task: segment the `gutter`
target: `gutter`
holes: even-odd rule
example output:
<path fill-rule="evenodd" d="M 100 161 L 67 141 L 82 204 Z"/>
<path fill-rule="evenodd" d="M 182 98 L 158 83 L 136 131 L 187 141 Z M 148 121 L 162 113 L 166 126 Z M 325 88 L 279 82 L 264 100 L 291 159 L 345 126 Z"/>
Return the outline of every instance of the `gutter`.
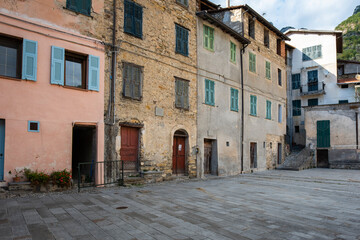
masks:
<path fill-rule="evenodd" d="M 241 105 L 241 137 L 240 135 L 241 141 L 241 167 L 240 172 L 243 173 L 243 169 L 244 169 L 243 165 L 244 161 L 244 123 L 244 88 L 243 69 L 243 53 L 245 52 L 245 48 L 249 45 L 247 44 L 246 43 L 240 51 L 240 55 L 241 73 L 241 87 L 242 95 L 241 93 L 242 98 Z"/>

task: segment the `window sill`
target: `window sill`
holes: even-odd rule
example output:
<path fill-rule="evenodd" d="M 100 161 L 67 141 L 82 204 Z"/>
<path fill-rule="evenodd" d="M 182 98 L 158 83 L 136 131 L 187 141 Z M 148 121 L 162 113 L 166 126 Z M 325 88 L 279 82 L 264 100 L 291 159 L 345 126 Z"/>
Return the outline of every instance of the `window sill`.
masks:
<path fill-rule="evenodd" d="M 76 90 L 83 91 L 87 92 L 92 91 L 92 90 L 80 88 L 69 86 L 63 85 L 65 86 L 59 85 L 57 86 L 62 86 L 63 88 Z M 54 85 L 53 83 L 52 85 Z"/>
<path fill-rule="evenodd" d="M 17 78 L 5 76 L 0 75 L 0 79 L 4 79 L 8 80 L 19 81 L 25 80 L 25 81 L 29 81 L 31 80 L 20 79 L 22 78 Z"/>
<path fill-rule="evenodd" d="M 236 65 L 236 61 L 234 61 L 230 60 L 230 62 Z"/>
<path fill-rule="evenodd" d="M 189 5 L 187 5 L 187 6 L 176 1 L 176 5 L 177 4 L 187 10 L 189 9 Z"/>
<path fill-rule="evenodd" d="M 128 32 L 124 30 L 124 33 L 130 36 L 143 40 L 143 37 L 142 36 L 138 36 L 130 32 Z"/>
<path fill-rule="evenodd" d="M 185 57 L 189 57 L 189 54 L 187 55 L 184 54 L 179 52 L 174 52 L 177 54 L 181 55 Z"/>
<path fill-rule="evenodd" d="M 265 118 L 266 120 L 270 120 L 271 121 L 273 119 L 269 118 Z"/>
<path fill-rule="evenodd" d="M 179 107 L 175 106 L 175 108 L 181 111 L 184 111 L 189 112 L 190 111 L 190 107 L 186 108 Z"/>
<path fill-rule="evenodd" d="M 266 80 L 271 81 L 271 78 L 269 78 L 265 77 Z"/>
<path fill-rule="evenodd" d="M 126 96 L 125 97 L 122 93 L 122 96 L 124 99 L 137 101 L 137 102 L 141 102 L 142 101 L 142 97 L 140 98 L 139 99 Z"/>
<path fill-rule="evenodd" d="M 249 114 L 249 116 L 258 118 L 258 116 L 257 115 Z"/>
<path fill-rule="evenodd" d="M 203 103 L 204 104 L 208 106 L 215 107 L 215 104 Z"/>
<path fill-rule="evenodd" d="M 239 111 L 240 110 L 236 110 L 230 109 L 231 113 L 232 112 L 238 113 Z"/>
<path fill-rule="evenodd" d="M 215 52 L 214 49 L 204 47 L 204 49 L 209 51 L 213 53 Z"/>
<path fill-rule="evenodd" d="M 77 14 L 78 15 L 82 15 L 90 18 L 93 19 L 93 15 L 92 17 L 91 14 L 89 15 L 78 12 L 65 7 L 62 8 L 64 9 Z"/>

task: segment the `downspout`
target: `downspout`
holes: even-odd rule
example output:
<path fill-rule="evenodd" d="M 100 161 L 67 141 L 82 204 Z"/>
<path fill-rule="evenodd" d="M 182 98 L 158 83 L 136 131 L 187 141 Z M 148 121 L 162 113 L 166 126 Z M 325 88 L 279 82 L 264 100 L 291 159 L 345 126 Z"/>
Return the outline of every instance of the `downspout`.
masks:
<path fill-rule="evenodd" d="M 115 124 L 115 92 L 116 74 L 117 56 L 116 37 L 116 26 L 117 28 L 116 21 L 117 23 L 116 18 L 117 18 L 116 13 L 116 0 L 113 0 L 113 25 L 112 44 L 112 66 L 110 80 L 111 80 L 110 95 L 110 104 L 111 110 L 110 108 L 111 116 L 111 122 L 108 124 L 114 126 Z"/>
<path fill-rule="evenodd" d="M 358 112 L 355 113 L 356 119 L 356 149 L 358 149 Z"/>
<path fill-rule="evenodd" d="M 243 172 L 244 152 L 243 147 L 244 149 L 244 88 L 243 69 L 243 53 L 245 52 L 245 48 L 249 45 L 245 44 L 247 45 L 243 45 L 243 47 L 240 52 L 240 56 L 241 72 L 241 90 L 242 92 L 241 97 L 242 95 L 241 108 L 241 167 L 240 171 L 241 173 Z"/>

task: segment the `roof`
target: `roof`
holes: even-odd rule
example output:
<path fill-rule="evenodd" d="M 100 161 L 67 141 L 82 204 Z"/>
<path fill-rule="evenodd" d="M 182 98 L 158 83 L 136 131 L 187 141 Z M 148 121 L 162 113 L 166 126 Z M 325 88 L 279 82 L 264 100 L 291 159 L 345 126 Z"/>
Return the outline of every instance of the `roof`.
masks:
<path fill-rule="evenodd" d="M 197 12 L 196 15 L 201 18 L 218 27 L 224 31 L 225 32 L 229 34 L 237 40 L 243 44 L 249 44 L 250 42 L 251 41 L 242 36 L 243 35 L 234 30 L 230 27 L 221 21 L 214 17 L 206 11 L 200 11 L 202 12 Z"/>
<path fill-rule="evenodd" d="M 295 47 L 287 43 L 285 43 L 285 47 L 291 49 L 295 49 Z"/>
<path fill-rule="evenodd" d="M 290 40 L 290 38 L 288 37 L 279 30 L 273 25 L 269 22 L 263 17 L 259 14 L 256 11 L 246 4 L 245 5 L 231 6 L 231 7 L 216 9 L 218 10 L 212 10 L 208 12 L 210 13 L 214 13 L 219 12 L 232 10 L 239 9 L 243 8 L 247 12 L 256 18 L 256 19 L 270 30 L 272 31 L 283 40 Z"/>
<path fill-rule="evenodd" d="M 221 6 L 219 5 L 218 5 L 208 0 L 201 0 L 200 2 L 205 5 L 206 5 L 210 8 L 217 9 Z"/>
<path fill-rule="evenodd" d="M 318 30 L 300 29 L 288 29 L 284 34 L 288 36 L 288 35 L 293 34 L 313 34 L 332 35 L 336 34 L 336 43 L 337 53 L 342 53 L 343 51 L 343 44 L 342 31 L 336 30 Z"/>
<path fill-rule="evenodd" d="M 360 64 L 360 61 L 348 60 L 337 59 L 337 62 L 340 63 L 347 63 Z"/>

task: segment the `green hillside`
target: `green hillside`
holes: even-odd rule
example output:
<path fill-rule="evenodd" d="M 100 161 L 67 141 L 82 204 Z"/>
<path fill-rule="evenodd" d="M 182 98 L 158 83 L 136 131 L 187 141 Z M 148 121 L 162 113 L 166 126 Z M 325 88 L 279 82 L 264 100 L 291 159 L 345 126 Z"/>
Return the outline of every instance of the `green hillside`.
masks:
<path fill-rule="evenodd" d="M 336 30 L 342 30 L 343 32 L 343 52 L 342 54 L 338 54 L 338 58 L 340 59 L 347 60 L 353 60 L 360 61 L 360 12 L 354 10 L 355 14 L 351 16 L 347 19 L 345 20 L 336 27 Z M 358 6 L 356 9 L 360 8 Z"/>

